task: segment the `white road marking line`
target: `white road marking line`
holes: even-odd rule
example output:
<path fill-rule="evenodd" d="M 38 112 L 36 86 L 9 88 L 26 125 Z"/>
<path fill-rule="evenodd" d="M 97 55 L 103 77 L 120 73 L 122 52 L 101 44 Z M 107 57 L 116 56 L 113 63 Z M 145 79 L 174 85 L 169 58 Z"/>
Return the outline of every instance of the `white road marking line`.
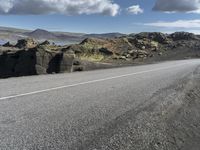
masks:
<path fill-rule="evenodd" d="M 10 96 L 2 97 L 1 96 L 0 100 L 4 100 L 9 99 L 20 97 L 31 95 L 47 92 L 61 89 L 73 87 L 81 85 L 89 84 L 99 82 L 115 79 L 120 78 L 136 75 L 146 73 L 157 71 L 168 69 L 174 68 L 185 65 L 189 64 L 191 63 L 185 63 L 183 64 L 175 65 L 171 67 L 165 67 L 154 69 L 138 72 L 127 74 L 111 77 L 106 78 L 102 79 L 93 80 L 79 83 L 63 86 L 59 86 L 59 87 L 52 88 L 41 90 L 36 91 L 32 92 L 31 92 L 20 94 Z"/>

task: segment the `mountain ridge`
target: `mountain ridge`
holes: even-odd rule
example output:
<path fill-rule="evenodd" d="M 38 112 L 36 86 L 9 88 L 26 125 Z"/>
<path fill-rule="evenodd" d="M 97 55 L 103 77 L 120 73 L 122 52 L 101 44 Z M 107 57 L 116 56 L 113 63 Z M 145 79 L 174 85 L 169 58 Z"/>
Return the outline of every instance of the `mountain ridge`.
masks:
<path fill-rule="evenodd" d="M 33 30 L 21 29 L 9 27 L 0 27 L 0 40 L 5 41 L 9 41 L 15 43 L 20 39 L 27 38 L 33 38 L 38 41 L 47 40 L 57 43 L 70 43 L 68 44 L 78 43 L 85 39 L 86 38 L 94 37 L 99 38 L 112 38 L 119 37 L 124 35 L 126 34 L 118 33 L 106 33 L 98 34 L 94 33 L 90 34 L 82 33 L 64 32 L 60 31 L 50 31 L 43 29 L 38 29 L 40 28 Z"/>

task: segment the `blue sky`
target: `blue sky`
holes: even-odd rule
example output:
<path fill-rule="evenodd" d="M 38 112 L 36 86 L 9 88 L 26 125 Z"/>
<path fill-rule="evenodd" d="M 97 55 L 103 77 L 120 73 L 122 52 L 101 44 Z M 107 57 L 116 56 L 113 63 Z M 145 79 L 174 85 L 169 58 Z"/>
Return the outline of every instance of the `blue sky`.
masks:
<path fill-rule="evenodd" d="M 61 0 L 64 4 L 53 7 L 59 0 L 52 0 L 56 3 L 49 3 L 48 0 L 12 0 L 12 3 L 8 3 L 4 0 L 0 0 L 0 26 L 15 27 L 29 29 L 35 29 L 40 28 L 55 31 L 81 32 L 84 33 L 102 33 L 111 32 L 134 33 L 146 31 L 154 32 L 155 31 L 167 32 L 182 31 L 186 31 L 200 33 L 200 2 L 197 0 L 115 0 L 111 1 L 107 0 L 70 0 Z M 41 2 L 42 1 L 42 9 L 37 9 Z M 80 2 L 77 4 L 70 4 L 75 1 Z"/>

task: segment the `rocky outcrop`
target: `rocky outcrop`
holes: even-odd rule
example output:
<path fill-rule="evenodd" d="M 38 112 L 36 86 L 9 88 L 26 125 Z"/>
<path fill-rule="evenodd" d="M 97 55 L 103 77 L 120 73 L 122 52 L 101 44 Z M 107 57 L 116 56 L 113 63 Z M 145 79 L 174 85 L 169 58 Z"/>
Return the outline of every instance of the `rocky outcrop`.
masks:
<path fill-rule="evenodd" d="M 186 32 L 176 32 L 172 34 L 168 37 L 173 38 L 171 39 L 175 41 L 182 40 L 198 40 L 199 39 L 195 34 Z"/>
<path fill-rule="evenodd" d="M 147 32 L 143 32 L 135 35 L 132 36 L 135 37 L 137 39 L 147 39 L 151 40 L 164 44 L 168 42 L 169 40 L 167 37 L 167 35 L 159 32 L 153 32 L 151 33 Z"/>
<path fill-rule="evenodd" d="M 38 75 L 41 74 L 54 73 L 71 72 L 73 68 L 73 61 L 75 56 L 72 54 L 65 53 L 61 52 L 52 52 L 45 48 L 46 47 L 39 46 L 38 47 L 32 48 L 28 50 L 20 50 L 16 52 L 4 53 L 0 56 L 0 78 L 10 77 L 17 76 Z"/>
<path fill-rule="evenodd" d="M 200 41 L 199 37 L 193 34 L 184 32 L 177 32 L 169 35 L 157 32 L 149 33 L 144 32 L 144 33 L 137 34 L 115 38 L 109 39 L 88 38 L 84 40 L 79 44 L 75 44 L 63 46 L 58 46 L 47 41 L 39 44 L 32 39 L 23 39 L 18 41 L 16 45 L 11 45 L 8 42 L 5 46 L 0 46 L 0 78 L 4 77 L 21 76 L 31 75 L 46 74 L 68 72 L 77 71 L 81 71 L 94 69 L 97 67 L 105 67 L 105 64 L 111 63 L 112 64 L 116 64 L 146 62 L 152 62 L 156 61 L 176 59 L 193 58 L 200 57 Z"/>
<path fill-rule="evenodd" d="M 43 42 L 39 45 L 50 45 L 51 43 L 47 40 Z"/>
<path fill-rule="evenodd" d="M 24 39 L 18 40 L 17 44 L 14 46 L 21 49 L 27 49 L 31 48 L 36 47 L 38 43 L 32 39 L 30 38 L 26 39 Z"/>
<path fill-rule="evenodd" d="M 119 54 L 122 55 L 126 50 L 126 52 L 131 49 L 133 49 L 133 45 L 130 43 L 129 42 L 127 38 L 123 38 L 109 39 L 100 39 L 92 38 L 88 38 L 79 44 L 73 45 L 72 45 L 67 48 L 69 51 L 69 49 L 75 51 L 75 53 L 84 54 L 88 53 L 91 54 L 101 54 L 105 56 L 105 57 L 110 56 L 115 54 Z"/>
<path fill-rule="evenodd" d="M 1 46 L 6 47 L 12 47 L 14 45 L 10 44 L 10 42 L 8 42 L 3 45 Z"/>
<path fill-rule="evenodd" d="M 150 33 L 144 32 L 145 33 L 134 34 L 125 37 L 121 37 L 113 39 L 106 39 L 88 38 L 79 44 L 69 46 L 66 50 L 71 50 L 75 52 L 79 56 L 86 55 L 93 58 L 97 56 L 102 55 L 104 61 L 110 60 L 112 59 L 117 60 L 134 61 L 138 61 L 146 59 L 153 59 L 154 57 L 158 57 L 162 58 L 166 56 L 169 56 L 174 53 L 178 49 L 182 49 L 186 51 L 187 55 L 191 55 L 188 53 L 194 53 L 193 50 L 195 50 L 195 53 L 199 53 L 196 49 L 200 48 L 200 41 L 196 35 L 188 33 L 182 32 L 178 32 L 170 35 L 157 32 Z M 175 55 L 171 57 L 175 57 L 180 54 Z M 180 58 L 185 58 L 180 55 Z M 196 56 L 199 54 L 195 54 Z"/>

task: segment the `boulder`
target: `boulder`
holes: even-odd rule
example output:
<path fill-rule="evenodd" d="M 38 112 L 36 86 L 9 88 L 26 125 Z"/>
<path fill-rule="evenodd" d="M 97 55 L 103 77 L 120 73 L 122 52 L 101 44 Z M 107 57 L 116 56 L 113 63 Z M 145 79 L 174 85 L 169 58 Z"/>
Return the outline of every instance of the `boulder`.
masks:
<path fill-rule="evenodd" d="M 128 54 L 127 53 L 126 58 L 131 58 L 131 56 L 132 55 Z"/>
<path fill-rule="evenodd" d="M 111 51 L 106 48 L 101 48 L 100 47 L 99 52 L 104 54 L 107 55 L 113 55 L 113 52 Z"/>
<path fill-rule="evenodd" d="M 73 62 L 74 67 L 75 66 L 77 66 L 81 65 L 81 61 L 77 59 L 76 58 Z"/>
<path fill-rule="evenodd" d="M 73 70 L 73 62 L 75 58 L 76 57 L 72 54 L 62 53 L 62 55 L 61 62 L 59 67 L 60 69 L 59 73 L 68 72 L 72 72 Z"/>
<path fill-rule="evenodd" d="M 136 52 L 140 55 L 148 55 L 148 52 L 147 52 L 143 50 L 139 50 Z"/>
<path fill-rule="evenodd" d="M 50 45 L 51 43 L 47 40 L 43 42 L 39 45 Z"/>
<path fill-rule="evenodd" d="M 127 53 L 130 54 L 133 59 L 134 59 L 138 57 L 138 51 L 136 50 L 131 50 Z"/>
<path fill-rule="evenodd" d="M 49 67 L 50 62 L 53 58 L 54 56 L 55 58 L 56 53 L 50 52 L 50 50 L 45 47 L 41 46 L 37 46 L 39 47 L 35 47 L 34 50 L 36 54 L 35 53 L 36 57 L 36 68 L 37 66 L 36 73 L 39 74 L 44 74 L 48 73 L 47 71 Z"/>
<path fill-rule="evenodd" d="M 127 60 L 126 56 L 119 56 L 119 59 L 123 60 Z"/>
<path fill-rule="evenodd" d="M 138 50 L 137 53 L 137 57 L 135 58 L 145 58 L 149 56 L 149 53 L 143 50 Z"/>
<path fill-rule="evenodd" d="M 144 50 L 147 48 L 144 46 L 142 46 L 141 49 Z"/>

